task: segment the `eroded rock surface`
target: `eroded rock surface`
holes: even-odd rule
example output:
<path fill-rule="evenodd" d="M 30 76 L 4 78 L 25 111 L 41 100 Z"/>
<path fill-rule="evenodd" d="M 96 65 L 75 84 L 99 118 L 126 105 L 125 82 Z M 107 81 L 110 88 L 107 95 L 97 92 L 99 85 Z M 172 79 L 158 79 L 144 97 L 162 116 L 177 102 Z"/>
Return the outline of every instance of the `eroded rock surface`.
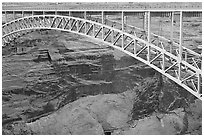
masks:
<path fill-rule="evenodd" d="M 27 123 L 27 125 L 34 133 L 39 134 L 104 134 L 104 132 L 126 127 L 128 127 L 127 123 L 130 119 L 130 113 L 132 108 L 132 104 L 134 93 L 128 92 L 117 94 L 111 94 L 92 96 L 85 97 L 67 105 L 61 109 L 54 113 L 48 116 L 31 123 Z"/>
<path fill-rule="evenodd" d="M 165 135 L 163 134 L 170 135 L 181 134 L 182 132 L 187 130 L 187 126 L 189 126 L 185 124 L 185 117 L 186 113 L 181 109 L 175 110 L 168 114 L 154 113 L 150 117 L 146 117 L 142 119 L 136 120 L 130 123 L 131 117 L 131 112 L 134 100 L 135 93 L 130 91 L 116 95 L 110 94 L 104 95 L 90 96 L 80 99 L 74 102 L 67 105 L 58 111 L 46 117 L 40 119 L 34 122 L 28 123 L 26 124 L 29 129 L 35 134 L 104 134 L 107 132 L 111 132 L 111 134 L 128 135 L 144 135 L 151 134 L 153 135 L 158 134 Z"/>

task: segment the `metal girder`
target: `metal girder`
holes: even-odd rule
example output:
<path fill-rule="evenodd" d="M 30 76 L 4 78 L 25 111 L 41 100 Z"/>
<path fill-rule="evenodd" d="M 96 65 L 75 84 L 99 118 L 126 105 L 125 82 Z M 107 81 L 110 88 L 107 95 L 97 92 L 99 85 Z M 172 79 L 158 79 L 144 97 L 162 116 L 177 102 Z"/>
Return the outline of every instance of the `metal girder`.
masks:
<path fill-rule="evenodd" d="M 123 47 L 124 49 L 124 50 L 134 42 L 134 40 L 131 40 L 128 44 Z"/>
<path fill-rule="evenodd" d="M 112 33 L 111 28 L 107 33 L 103 40 L 106 41 L 106 40 L 111 33 L 111 31 Z"/>
<path fill-rule="evenodd" d="M 145 50 L 146 50 L 147 46 L 144 46 L 137 54 L 136 52 L 136 56 L 137 56 L 142 52 Z"/>
<path fill-rule="evenodd" d="M 97 32 L 94 37 L 96 38 L 102 29 L 102 26 Z"/>
<path fill-rule="evenodd" d="M 180 15 L 180 29 L 179 44 L 179 48 L 178 61 L 177 59 L 178 63 L 178 68 L 179 66 L 178 71 L 178 78 L 180 81 L 181 77 L 181 66 L 182 54 L 183 50 L 182 52 L 183 48 L 182 50 L 183 38 L 183 13 L 181 10 Z"/>
<path fill-rule="evenodd" d="M 83 24 L 79 27 L 78 32 L 80 32 L 85 24 L 85 23 L 86 22 L 82 23 Z"/>
<path fill-rule="evenodd" d="M 121 37 L 121 35 L 119 35 L 117 39 L 114 41 L 113 45 L 115 45 Z"/>
<path fill-rule="evenodd" d="M 150 64 L 162 55 L 162 53 L 159 54 L 150 61 Z"/>
<path fill-rule="evenodd" d="M 59 22 L 56 26 L 57 29 L 61 24 L 64 18 L 61 18 Z"/>
<path fill-rule="evenodd" d="M 66 29 L 67 25 L 69 24 L 70 20 L 66 21 L 66 22 L 63 28 L 64 29 Z"/>
<path fill-rule="evenodd" d="M 74 20 L 71 25 L 70 31 L 71 29 L 72 31 L 75 26 L 77 22 L 77 20 Z"/>
<path fill-rule="evenodd" d="M 53 27 L 54 24 L 56 19 L 58 18 L 56 17 L 54 17 L 54 19 L 50 27 Z"/>
<path fill-rule="evenodd" d="M 86 31 L 87 36 L 91 30 L 93 26 L 93 23 L 89 28 L 87 32 Z"/>

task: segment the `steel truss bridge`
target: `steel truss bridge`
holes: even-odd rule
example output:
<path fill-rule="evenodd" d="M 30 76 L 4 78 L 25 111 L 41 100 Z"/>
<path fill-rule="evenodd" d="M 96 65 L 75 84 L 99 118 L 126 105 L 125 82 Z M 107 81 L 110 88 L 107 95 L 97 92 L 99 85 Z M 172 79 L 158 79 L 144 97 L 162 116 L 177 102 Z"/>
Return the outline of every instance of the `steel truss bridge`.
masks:
<path fill-rule="evenodd" d="M 46 29 L 50 29 L 75 33 L 81 35 L 91 38 L 93 38 L 121 51 L 146 64 L 175 82 L 200 99 L 202 99 L 202 71 L 201 67 L 202 59 L 202 55 L 183 46 L 183 18 L 186 17 L 192 18 L 193 17 L 202 17 L 202 8 L 198 5 L 193 7 L 167 7 L 162 9 L 158 7 L 133 8 L 118 8 L 114 9 L 108 8 L 97 9 L 91 8 L 75 9 L 71 9 L 64 7 L 30 7 L 26 8 L 16 7 L 3 7 L 2 15 L 5 17 L 5 24 L 2 25 L 2 40 L 3 46 L 8 46 L 13 41 L 26 34 L 36 30 Z M 166 38 L 152 33 L 151 28 L 151 19 L 155 17 L 169 17 L 171 20 L 170 38 Z M 139 16 L 143 21 L 143 27 L 139 28 L 127 24 L 127 16 Z M 179 42 L 175 42 L 173 38 L 174 30 L 174 20 L 175 16 L 179 16 L 180 25 L 179 26 Z M 121 18 L 118 21 L 113 20 L 106 18 L 111 15 Z"/>

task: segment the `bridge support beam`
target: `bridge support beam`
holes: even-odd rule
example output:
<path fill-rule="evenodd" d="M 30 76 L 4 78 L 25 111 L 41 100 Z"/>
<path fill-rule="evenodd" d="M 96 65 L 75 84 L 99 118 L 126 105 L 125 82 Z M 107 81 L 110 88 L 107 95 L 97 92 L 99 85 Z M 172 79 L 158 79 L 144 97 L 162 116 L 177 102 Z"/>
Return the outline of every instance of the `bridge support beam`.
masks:
<path fill-rule="evenodd" d="M 147 13 L 147 20 L 148 18 L 147 23 L 148 23 L 147 26 L 147 32 L 148 38 L 147 36 L 148 40 L 148 43 L 151 43 L 151 13 L 149 10 Z M 148 51 L 147 56 L 147 60 L 149 63 L 150 59 L 150 47 L 151 46 L 147 45 L 147 51 Z"/>
<path fill-rule="evenodd" d="M 15 11 L 13 11 L 13 18 L 15 21 Z"/>
<path fill-rule="evenodd" d="M 145 12 L 143 16 L 143 27 L 144 31 L 147 31 L 147 12 Z"/>
<path fill-rule="evenodd" d="M 171 29 L 170 36 L 171 34 L 170 39 L 171 40 L 170 47 L 170 53 L 172 53 L 173 49 L 173 40 L 174 26 L 174 12 L 172 12 L 171 15 Z"/>
<path fill-rule="evenodd" d="M 5 11 L 5 21 L 7 24 L 8 20 L 7 15 L 7 11 Z"/>
<path fill-rule="evenodd" d="M 104 11 L 101 12 L 102 22 L 100 23 L 105 24 L 105 15 Z M 104 27 L 102 27 L 102 39 L 104 39 Z"/>
<path fill-rule="evenodd" d="M 180 81 L 181 77 L 181 68 L 182 54 L 182 50 L 183 36 L 183 13 L 184 12 L 180 11 L 180 29 L 179 44 L 179 49 L 178 62 L 178 66 L 179 64 L 178 69 L 179 69 L 178 72 L 178 78 Z"/>
<path fill-rule="evenodd" d="M 84 11 L 84 19 L 87 19 L 87 13 L 88 12 Z"/>
<path fill-rule="evenodd" d="M 25 13 L 26 12 L 22 11 L 22 17 L 24 17 Z"/>
<path fill-rule="evenodd" d="M 124 33 L 124 22 L 125 24 L 124 19 L 124 12 L 123 10 L 121 16 L 122 26 L 122 30 Z M 124 48 L 124 35 L 122 35 L 122 48 Z"/>
<path fill-rule="evenodd" d="M 87 13 L 88 12 L 84 11 L 84 19 L 87 19 Z M 87 28 L 86 21 L 84 26 L 85 28 L 85 32 L 87 32 Z"/>
<path fill-rule="evenodd" d="M 197 88 L 199 94 L 202 94 L 201 87 L 201 79 L 200 74 L 196 74 L 198 75 L 198 79 Z"/>

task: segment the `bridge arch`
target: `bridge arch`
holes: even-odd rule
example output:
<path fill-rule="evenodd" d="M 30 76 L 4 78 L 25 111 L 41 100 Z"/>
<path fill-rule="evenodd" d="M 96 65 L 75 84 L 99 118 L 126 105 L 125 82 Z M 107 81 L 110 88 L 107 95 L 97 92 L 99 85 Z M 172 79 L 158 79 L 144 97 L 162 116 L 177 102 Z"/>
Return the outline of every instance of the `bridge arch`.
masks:
<path fill-rule="evenodd" d="M 144 63 L 148 65 L 152 68 L 169 78 L 187 90 L 200 99 L 202 95 L 201 90 L 201 69 L 198 67 L 188 62 L 188 60 L 183 59 L 179 58 L 176 54 L 171 53 L 165 49 L 162 43 L 159 43 L 162 45 L 159 46 L 149 42 L 135 35 L 126 32 L 116 28 L 100 23 L 85 19 L 68 16 L 52 15 L 36 15 L 20 18 L 15 20 L 7 23 L 2 26 L 2 38 L 3 44 L 8 43 L 22 34 L 31 30 L 46 29 L 50 29 L 69 32 L 74 33 L 91 38 L 93 38 L 123 52 Z"/>

